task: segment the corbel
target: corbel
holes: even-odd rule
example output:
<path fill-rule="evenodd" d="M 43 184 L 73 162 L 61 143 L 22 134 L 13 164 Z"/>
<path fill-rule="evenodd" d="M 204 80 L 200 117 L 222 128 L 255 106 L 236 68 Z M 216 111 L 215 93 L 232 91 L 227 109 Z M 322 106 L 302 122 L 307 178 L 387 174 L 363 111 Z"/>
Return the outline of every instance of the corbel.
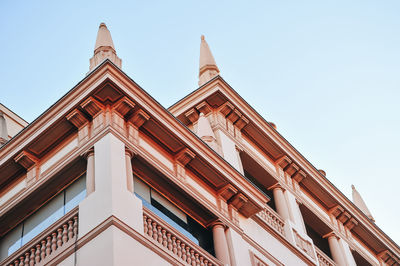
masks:
<path fill-rule="evenodd" d="M 234 123 L 243 115 L 236 109 L 234 109 L 226 118 L 233 123 Z"/>
<path fill-rule="evenodd" d="M 194 108 L 191 109 L 185 113 L 185 117 L 189 119 L 188 120 L 192 123 L 194 123 L 198 120 L 199 116 L 198 111 Z"/>
<path fill-rule="evenodd" d="M 196 106 L 196 108 L 199 112 L 204 114 L 205 115 L 206 115 L 211 112 L 212 109 L 209 104 L 205 101 L 202 102 Z"/>
<path fill-rule="evenodd" d="M 219 112 L 224 115 L 224 117 L 228 116 L 229 113 L 234 110 L 234 106 L 229 102 L 224 103 L 221 107 L 220 106 Z"/>
<path fill-rule="evenodd" d="M 385 250 L 381 252 L 376 256 L 379 258 L 385 263 L 388 265 L 393 265 L 400 264 L 400 260 L 394 256 L 394 255 L 391 251 L 387 250 Z"/>
<path fill-rule="evenodd" d="M 220 211 L 225 215 L 229 217 L 230 215 L 229 213 L 227 201 L 235 195 L 238 191 L 233 185 L 229 184 L 226 185 L 217 191 L 217 196 L 218 194 L 217 201 L 217 205 Z"/>
<path fill-rule="evenodd" d="M 350 230 L 352 230 L 356 225 L 357 227 L 358 223 L 354 218 L 350 218 L 344 225 L 346 227 Z"/>
<path fill-rule="evenodd" d="M 15 161 L 27 170 L 27 174 L 26 179 L 28 185 L 30 185 L 34 183 L 38 178 L 39 172 L 38 165 L 39 159 L 30 153 L 26 151 L 23 151 L 17 155 L 14 159 Z"/>
<path fill-rule="evenodd" d="M 113 110 L 114 110 L 119 113 L 122 117 L 125 117 L 128 113 L 130 111 L 135 107 L 135 103 L 129 99 L 125 96 L 119 100 L 112 106 Z"/>
<path fill-rule="evenodd" d="M 93 117 L 94 117 L 100 112 L 105 109 L 104 105 L 92 97 L 89 97 L 88 99 L 84 101 L 81 105 L 81 107 Z"/>
<path fill-rule="evenodd" d="M 242 115 L 234 124 L 239 130 L 240 131 L 242 130 L 244 126 L 246 126 L 249 122 L 249 120 L 245 117 Z"/>
<path fill-rule="evenodd" d="M 345 212 L 342 212 L 340 216 L 339 215 L 338 219 L 342 224 L 345 224 L 351 217 L 351 216 L 347 211 L 343 211 Z"/>
<path fill-rule="evenodd" d="M 300 169 L 299 166 L 298 166 L 294 163 L 292 163 L 288 165 L 284 170 L 289 176 L 291 176 L 295 173 Z"/>
<path fill-rule="evenodd" d="M 131 117 L 129 121 L 138 129 L 147 121 L 151 118 L 150 117 L 146 112 L 141 109 L 139 109 L 139 110 L 135 112 L 133 116 Z"/>
<path fill-rule="evenodd" d="M 184 148 L 175 156 L 176 166 L 175 165 L 176 173 L 177 176 L 180 180 L 185 181 L 186 179 L 186 174 L 185 167 L 191 160 L 195 158 L 195 153 L 193 153 L 190 149 L 186 148 Z"/>
<path fill-rule="evenodd" d="M 279 158 L 276 162 L 276 164 L 280 166 L 282 169 L 286 169 L 284 168 L 293 162 L 292 161 L 288 156 L 284 155 L 283 156 Z"/>
<path fill-rule="evenodd" d="M 79 130 L 88 124 L 89 121 L 83 113 L 77 109 L 75 109 L 66 116 L 66 119 L 69 121 Z"/>
<path fill-rule="evenodd" d="M 230 218 L 235 225 L 239 225 L 239 219 L 238 212 L 241 207 L 248 201 L 248 198 L 243 195 L 242 193 L 238 193 L 229 200 L 228 205 L 228 213 Z"/>
<path fill-rule="evenodd" d="M 329 210 L 329 214 L 330 212 L 335 218 L 336 220 L 339 216 L 339 215 L 343 213 L 344 212 L 344 208 L 339 205 L 337 205 L 333 207 Z"/>
<path fill-rule="evenodd" d="M 83 141 L 88 141 L 89 139 L 89 121 L 86 117 L 80 110 L 76 109 L 69 113 L 66 117 L 66 119 L 71 122 L 74 126 L 78 128 L 78 143 L 81 145 Z"/>
<path fill-rule="evenodd" d="M 306 179 L 307 174 L 301 170 L 298 171 L 294 174 L 292 178 L 298 183 L 300 183 L 305 177 Z"/>
<path fill-rule="evenodd" d="M 128 137 L 128 140 L 132 141 L 133 143 L 138 144 L 139 138 L 139 129 L 144 123 L 150 119 L 150 116 L 145 112 L 141 109 L 138 109 L 132 116 L 128 121 L 127 123 L 128 127 L 127 133 Z"/>

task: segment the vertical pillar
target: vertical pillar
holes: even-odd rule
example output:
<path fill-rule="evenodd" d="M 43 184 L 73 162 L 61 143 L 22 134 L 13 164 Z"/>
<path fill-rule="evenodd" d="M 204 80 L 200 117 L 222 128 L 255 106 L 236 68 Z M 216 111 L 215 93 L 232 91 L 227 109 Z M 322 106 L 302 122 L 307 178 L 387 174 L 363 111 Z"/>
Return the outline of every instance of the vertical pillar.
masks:
<path fill-rule="evenodd" d="M 328 241 L 332 257 L 335 262 L 336 263 L 340 266 L 346 266 L 345 256 L 341 248 L 338 239 L 340 238 L 333 232 L 332 232 L 328 234 L 323 237 L 328 239 Z"/>
<path fill-rule="evenodd" d="M 212 226 L 213 237 L 215 254 L 217 259 L 219 259 L 223 264 L 224 265 L 230 265 L 230 261 L 229 252 L 228 246 L 225 233 L 225 227 L 223 223 L 219 221 L 216 221 Z"/>
<path fill-rule="evenodd" d="M 87 196 L 93 192 L 95 191 L 95 178 L 94 173 L 95 169 L 94 158 L 94 149 L 92 148 L 85 154 L 87 161 L 86 181 L 86 196 Z"/>
<path fill-rule="evenodd" d="M 275 204 L 278 214 L 285 220 L 291 219 L 290 218 L 290 216 L 287 203 L 283 191 L 284 193 L 284 190 L 280 184 L 277 184 L 270 188 L 268 189 L 272 189 L 275 202 Z"/>
<path fill-rule="evenodd" d="M 125 151 L 125 156 L 126 168 L 127 174 L 126 172 L 127 184 L 127 189 L 132 193 L 134 192 L 133 173 L 131 160 L 133 156 L 133 152 L 126 148 Z"/>

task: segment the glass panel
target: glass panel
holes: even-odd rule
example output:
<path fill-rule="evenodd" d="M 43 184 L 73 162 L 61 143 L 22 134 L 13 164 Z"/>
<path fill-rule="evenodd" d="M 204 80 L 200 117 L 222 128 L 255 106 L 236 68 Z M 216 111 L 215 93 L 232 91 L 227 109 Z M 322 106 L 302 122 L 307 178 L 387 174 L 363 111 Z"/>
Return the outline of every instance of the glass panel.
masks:
<path fill-rule="evenodd" d="M 22 228 L 22 224 L 20 224 L 5 235 L 1 238 L 0 245 L 0 261 L 2 261 L 3 260 L 14 252 L 21 247 Z"/>
<path fill-rule="evenodd" d="M 176 216 L 185 223 L 187 224 L 187 218 L 185 213 L 183 212 L 157 192 L 155 190 L 151 190 L 151 197 L 165 208 L 175 215 Z"/>
<path fill-rule="evenodd" d="M 151 202 L 150 193 L 150 187 L 148 186 L 142 181 L 135 177 L 134 178 L 134 192 L 138 195 L 143 199 L 150 203 Z"/>
<path fill-rule="evenodd" d="M 24 224 L 22 244 L 23 245 L 27 243 L 44 230 L 64 215 L 64 193 L 61 193 L 58 195 L 43 206 L 36 212 L 31 216 L 25 220 Z"/>
<path fill-rule="evenodd" d="M 84 175 L 77 180 L 68 187 L 65 191 L 65 210 L 64 214 L 68 213 L 71 210 L 75 207 L 85 198 L 86 194 L 86 176 Z"/>

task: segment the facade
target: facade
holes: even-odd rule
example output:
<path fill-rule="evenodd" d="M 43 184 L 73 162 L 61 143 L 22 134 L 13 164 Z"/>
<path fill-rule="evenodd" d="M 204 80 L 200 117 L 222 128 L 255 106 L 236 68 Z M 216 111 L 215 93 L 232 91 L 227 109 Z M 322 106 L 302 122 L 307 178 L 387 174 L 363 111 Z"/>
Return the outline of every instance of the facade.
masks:
<path fill-rule="evenodd" d="M 304 157 L 281 136 L 273 123 L 268 122 L 240 97 L 219 74 L 219 70 L 203 35 L 200 48 L 199 88 L 166 110 L 121 70 L 122 60 L 118 57 L 107 26 L 102 23 L 99 28 L 94 54 L 90 61 L 90 71 L 83 80 L 33 122 L 29 124 L 0 104 L 0 235 L 0 265 L 229 265 L 233 266 L 298 265 L 400 265 L 400 248 L 376 226 L 372 216 L 358 192 L 353 186 L 353 203 L 328 181 L 324 171 L 315 169 Z"/>

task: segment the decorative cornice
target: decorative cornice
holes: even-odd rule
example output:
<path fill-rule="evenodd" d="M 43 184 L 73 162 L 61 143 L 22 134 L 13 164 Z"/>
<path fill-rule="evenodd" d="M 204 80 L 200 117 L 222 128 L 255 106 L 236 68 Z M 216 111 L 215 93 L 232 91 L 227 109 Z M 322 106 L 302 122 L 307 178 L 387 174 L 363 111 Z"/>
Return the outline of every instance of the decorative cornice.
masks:
<path fill-rule="evenodd" d="M 291 164 L 287 166 L 284 170 L 287 174 L 291 176 L 295 173 L 300 169 L 299 166 L 294 163 L 291 163 Z"/>
<path fill-rule="evenodd" d="M 299 183 L 305 178 L 307 177 L 306 173 L 301 170 L 300 170 L 296 172 L 292 178 Z"/>
<path fill-rule="evenodd" d="M 238 191 L 233 185 L 229 184 L 227 184 L 222 188 L 218 190 L 217 194 L 227 201 L 237 193 Z"/>
<path fill-rule="evenodd" d="M 83 113 L 77 109 L 74 110 L 66 116 L 66 119 L 72 123 L 73 125 L 79 129 L 80 129 L 86 125 L 87 125 L 89 121 Z"/>
<path fill-rule="evenodd" d="M 30 153 L 26 151 L 23 151 L 17 155 L 14 159 L 14 160 L 26 169 L 28 170 L 34 166 L 39 160 L 39 159 Z"/>
<path fill-rule="evenodd" d="M 93 117 L 97 115 L 100 111 L 104 109 L 104 105 L 92 97 L 89 97 L 88 99 L 84 101 L 81 105 L 81 107 Z"/>
<path fill-rule="evenodd" d="M 212 110 L 209 104 L 205 101 L 202 102 L 196 106 L 196 108 L 197 110 L 205 115 L 207 115 Z"/>
<path fill-rule="evenodd" d="M 181 164 L 185 166 L 186 165 L 193 159 L 195 158 L 195 153 L 193 152 L 188 148 L 184 148 L 179 152 L 178 153 L 175 157 L 177 161 Z"/>
<path fill-rule="evenodd" d="M 197 121 L 199 117 L 199 115 L 196 109 L 194 108 L 191 109 L 185 113 L 185 117 L 187 117 L 191 123 L 193 123 Z"/>
<path fill-rule="evenodd" d="M 287 167 L 291 162 L 292 164 L 292 160 L 287 156 L 285 155 L 281 157 L 275 162 L 283 169 L 285 169 L 285 167 Z"/>
<path fill-rule="evenodd" d="M 139 109 L 139 110 L 135 112 L 133 116 L 131 117 L 129 121 L 137 128 L 140 128 L 144 123 L 150 119 L 150 117 L 146 112 L 141 109 Z"/>
<path fill-rule="evenodd" d="M 135 103 L 127 98 L 125 95 L 124 97 L 119 100 L 113 105 L 113 109 L 117 111 L 117 112 L 123 116 L 124 116 L 135 107 Z"/>

